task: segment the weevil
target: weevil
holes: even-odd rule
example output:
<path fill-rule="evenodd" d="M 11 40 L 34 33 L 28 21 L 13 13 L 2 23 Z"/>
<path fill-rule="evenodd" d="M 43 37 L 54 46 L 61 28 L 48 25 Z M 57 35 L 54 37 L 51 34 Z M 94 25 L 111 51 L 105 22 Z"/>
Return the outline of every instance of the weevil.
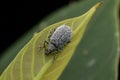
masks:
<path fill-rule="evenodd" d="M 70 27 L 67 25 L 62 25 L 58 27 L 54 30 L 54 32 L 49 35 L 48 39 L 49 40 L 44 42 L 45 53 L 46 55 L 50 55 L 51 53 L 56 52 L 62 50 L 64 46 L 68 44 L 71 40 L 72 31 Z M 46 47 L 46 45 L 47 43 L 48 47 Z"/>

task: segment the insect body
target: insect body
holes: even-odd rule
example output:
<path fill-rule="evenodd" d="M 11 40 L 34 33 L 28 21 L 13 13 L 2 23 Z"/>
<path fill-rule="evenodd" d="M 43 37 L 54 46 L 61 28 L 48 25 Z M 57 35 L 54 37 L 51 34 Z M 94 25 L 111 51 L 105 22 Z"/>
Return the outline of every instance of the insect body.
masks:
<path fill-rule="evenodd" d="M 71 39 L 72 31 L 68 25 L 62 25 L 57 28 L 56 29 L 53 33 L 49 38 L 49 42 L 45 41 L 46 44 L 47 42 L 48 46 L 45 51 L 45 54 L 48 55 L 55 51 L 59 51 L 60 50 L 66 45 L 68 44 L 66 43 L 69 43 Z"/>

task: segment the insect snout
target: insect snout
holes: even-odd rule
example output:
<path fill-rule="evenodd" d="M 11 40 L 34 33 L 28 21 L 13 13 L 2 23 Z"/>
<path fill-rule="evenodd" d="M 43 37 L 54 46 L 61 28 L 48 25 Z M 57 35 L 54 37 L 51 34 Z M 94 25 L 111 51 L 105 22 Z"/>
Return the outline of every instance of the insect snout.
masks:
<path fill-rule="evenodd" d="M 53 51 L 50 50 L 45 50 L 45 54 L 48 55 Z"/>

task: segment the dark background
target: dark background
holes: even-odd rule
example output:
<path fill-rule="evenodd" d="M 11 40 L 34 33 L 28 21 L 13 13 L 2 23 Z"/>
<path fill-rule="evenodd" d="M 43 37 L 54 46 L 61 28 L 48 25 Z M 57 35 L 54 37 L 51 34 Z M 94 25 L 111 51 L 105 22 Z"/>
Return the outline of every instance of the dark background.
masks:
<path fill-rule="evenodd" d="M 37 0 L 39 1 L 35 0 L 27 1 L 28 0 L 20 1 L 22 0 L 17 0 L 17 2 L 7 1 L 0 1 L 0 54 L 2 54 L 5 50 L 22 36 L 22 35 L 36 24 L 39 22 L 48 15 L 54 11 L 70 3 L 76 0 Z"/>

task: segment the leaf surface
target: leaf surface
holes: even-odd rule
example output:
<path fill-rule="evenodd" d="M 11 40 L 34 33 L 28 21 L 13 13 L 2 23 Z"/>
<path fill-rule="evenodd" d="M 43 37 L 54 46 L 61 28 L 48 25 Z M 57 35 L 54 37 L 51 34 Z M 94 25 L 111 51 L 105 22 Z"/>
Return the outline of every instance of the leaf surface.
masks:
<path fill-rule="evenodd" d="M 58 79 L 61 74 L 70 60 L 78 44 L 81 40 L 84 33 L 87 25 L 89 21 L 95 12 L 97 8 L 98 7 L 99 7 L 101 3 L 98 3 L 87 12 L 81 16 L 69 19 L 53 24 L 46 28 L 42 31 L 38 33 L 35 33 L 35 35 L 33 37 L 18 54 L 15 58 L 6 69 L 2 74 L 0 78 L 1 78 L 1 80 L 35 80 L 47 80 L 51 79 L 54 80 Z M 73 31 L 71 42 L 67 45 L 64 48 L 61 52 L 59 52 L 55 61 L 53 59 L 53 55 L 47 56 L 46 56 L 44 52 L 44 48 L 43 48 L 39 50 L 39 46 L 41 46 L 45 43 L 43 42 L 48 39 L 49 31 L 58 27 L 64 24 L 69 25 Z"/>

